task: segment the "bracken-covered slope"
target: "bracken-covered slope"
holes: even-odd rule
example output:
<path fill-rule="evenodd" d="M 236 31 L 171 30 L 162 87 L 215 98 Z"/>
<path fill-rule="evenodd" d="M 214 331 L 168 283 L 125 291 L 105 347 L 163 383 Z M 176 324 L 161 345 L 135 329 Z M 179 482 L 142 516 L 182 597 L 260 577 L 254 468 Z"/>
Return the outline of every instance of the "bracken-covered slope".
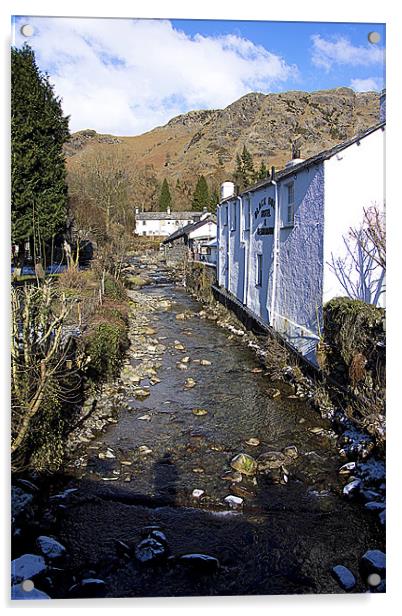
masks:
<path fill-rule="evenodd" d="M 101 135 L 89 130 L 75 133 L 66 147 L 67 165 L 78 164 L 83 152 L 88 148 L 120 148 L 129 164 L 153 169 L 159 181 L 166 177 L 173 187 L 177 180 L 190 186 L 194 187 L 198 175 L 203 174 L 211 183 L 218 184 L 234 172 L 236 155 L 246 146 L 253 156 L 256 168 L 263 160 L 268 167 L 282 168 L 291 155 L 291 143 L 297 138 L 301 151 L 301 157 L 306 158 L 343 141 L 377 123 L 379 118 L 379 94 L 375 92 L 357 93 L 348 88 L 311 92 L 293 91 L 276 94 L 249 93 L 222 110 L 209 110 L 194 111 L 175 117 L 165 125 L 138 136 L 115 137 L 110 135 Z"/>

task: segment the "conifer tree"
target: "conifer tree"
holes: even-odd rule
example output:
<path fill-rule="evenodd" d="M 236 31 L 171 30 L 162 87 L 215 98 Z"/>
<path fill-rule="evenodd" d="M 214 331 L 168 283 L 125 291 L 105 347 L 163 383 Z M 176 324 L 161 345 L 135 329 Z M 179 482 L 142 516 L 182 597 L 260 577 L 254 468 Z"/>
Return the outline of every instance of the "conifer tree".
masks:
<path fill-rule="evenodd" d="M 210 205 L 210 198 L 209 189 L 205 178 L 202 174 L 198 179 L 195 190 L 193 195 L 192 206 L 192 211 L 201 211 L 206 208 Z"/>
<path fill-rule="evenodd" d="M 169 207 L 170 208 L 171 208 L 172 200 L 168 183 L 166 178 L 165 178 L 162 184 L 161 191 L 159 199 L 159 210 L 162 211 L 167 211 Z"/>
<path fill-rule="evenodd" d="M 269 174 L 269 171 L 264 161 L 261 161 L 260 167 L 257 173 L 256 172 L 255 180 L 257 181 L 262 180 L 267 178 Z"/>
<path fill-rule="evenodd" d="M 255 179 L 255 174 L 252 157 L 251 153 L 247 149 L 245 145 L 244 146 L 241 155 L 237 154 L 236 159 L 236 167 L 234 175 L 234 179 L 240 190 L 243 190 L 247 186 L 251 185 Z"/>
<path fill-rule="evenodd" d="M 56 96 L 47 76 L 42 73 L 37 66 L 33 50 L 26 43 L 21 49 L 11 48 L 11 142 L 12 160 L 11 164 L 12 232 L 12 242 L 20 245 L 27 241 L 33 241 L 39 254 L 43 245 L 49 242 L 65 228 L 67 216 L 67 187 L 63 145 L 69 137 L 68 118 L 63 115 L 60 99 Z"/>

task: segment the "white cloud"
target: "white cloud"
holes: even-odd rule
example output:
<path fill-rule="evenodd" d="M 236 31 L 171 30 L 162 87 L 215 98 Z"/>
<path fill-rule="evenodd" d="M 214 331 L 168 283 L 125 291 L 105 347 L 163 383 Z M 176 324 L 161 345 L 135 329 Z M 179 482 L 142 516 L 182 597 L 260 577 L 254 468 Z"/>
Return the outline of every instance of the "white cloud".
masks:
<path fill-rule="evenodd" d="M 64 111 L 71 116 L 70 125 L 71 130 L 86 128 L 117 134 L 138 134 L 164 123 L 174 116 L 191 109 L 224 107 L 246 93 L 254 90 L 267 91 L 297 74 L 297 68 L 287 64 L 283 58 L 248 40 L 235 35 L 212 37 L 197 35 L 192 38 L 174 28 L 168 20 L 155 20 L 46 18 L 28 18 L 36 33 L 28 41 L 35 51 L 39 67 L 49 73 L 57 94 L 62 97 Z M 26 18 L 16 26 L 16 45 L 22 44 L 24 38 L 19 32 L 19 25 L 26 22 Z"/>
<path fill-rule="evenodd" d="M 331 69 L 333 65 L 338 64 L 357 66 L 366 66 L 384 63 L 385 59 L 385 52 L 383 47 L 373 44 L 368 44 L 365 46 L 355 46 L 346 38 L 341 36 L 335 37 L 330 40 L 325 39 L 318 34 L 311 37 L 313 45 L 312 54 L 312 61 L 314 65 L 327 71 Z"/>
<path fill-rule="evenodd" d="M 361 79 L 357 78 L 351 80 L 351 85 L 350 83 L 351 88 L 358 92 L 378 91 L 382 89 L 382 80 L 375 78 L 371 78 Z"/>

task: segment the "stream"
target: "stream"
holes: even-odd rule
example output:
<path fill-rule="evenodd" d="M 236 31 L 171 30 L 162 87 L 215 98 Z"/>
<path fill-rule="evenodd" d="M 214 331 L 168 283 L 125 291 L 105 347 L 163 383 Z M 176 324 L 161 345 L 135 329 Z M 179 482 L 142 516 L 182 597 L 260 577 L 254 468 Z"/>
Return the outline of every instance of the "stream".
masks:
<path fill-rule="evenodd" d="M 131 347 L 123 371 L 119 392 L 123 394 L 116 422 L 85 445 L 84 463 L 72 470 L 67 486 L 77 489 L 59 510 L 58 537 L 67 548 L 69 569 L 77 579 L 86 577 L 103 579 L 106 597 L 260 594 L 327 593 L 343 592 L 330 571 L 336 565 L 346 565 L 356 576 L 355 592 L 367 592 L 367 583 L 359 573 L 359 561 L 367 549 L 384 549 L 383 531 L 361 504 L 341 495 L 346 478 L 338 473 L 343 463 L 336 448 L 336 436 L 329 424 L 287 384 L 270 382 L 253 351 L 246 346 L 241 336 L 231 335 L 213 320 L 200 316 L 201 306 L 180 287 L 167 283 L 150 285 L 130 294 L 138 309 L 130 327 Z M 121 548 L 121 544 L 135 550 L 149 525 L 158 527 L 166 539 L 168 559 L 145 566 Z M 230 463 L 237 454 L 244 453 L 255 458 L 274 451 L 268 471 L 249 475 L 236 473 Z M 196 564 L 189 567 L 179 556 L 198 552 L 216 558 L 219 564 L 212 574 Z M 65 596 L 62 583 L 56 594 Z"/>

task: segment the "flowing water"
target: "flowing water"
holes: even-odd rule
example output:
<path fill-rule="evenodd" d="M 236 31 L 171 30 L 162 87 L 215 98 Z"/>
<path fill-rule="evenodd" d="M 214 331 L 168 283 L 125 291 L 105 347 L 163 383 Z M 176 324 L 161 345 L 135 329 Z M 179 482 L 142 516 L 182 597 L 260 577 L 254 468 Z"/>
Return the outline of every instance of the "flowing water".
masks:
<path fill-rule="evenodd" d="M 340 592 L 330 573 L 330 568 L 337 564 L 349 565 L 358 577 L 358 562 L 365 550 L 376 547 L 383 549 L 382 533 L 360 504 L 346 500 L 341 494 L 344 483 L 337 471 L 342 464 L 336 448 L 336 438 L 329 424 L 304 400 L 297 398 L 289 385 L 273 383 L 258 369 L 260 365 L 254 353 L 237 336 L 229 340 L 228 333 L 214 322 L 195 315 L 202 307 L 182 289 L 169 284 L 142 288 L 144 301 L 155 302 L 156 310 L 147 314 L 148 325 L 155 330 L 154 341 L 166 347 L 163 352 L 153 351 L 159 382 L 150 386 L 150 395 L 141 402 L 128 390 L 117 422 L 92 442 L 88 449 L 88 463 L 77 485 L 87 486 L 88 492 L 108 494 L 107 499 L 94 504 L 83 505 L 64 521 L 64 536 L 75 556 L 76 567 L 90 561 L 95 572 L 106 575 L 96 564 L 110 553 L 112 540 L 136 536 L 142 524 L 157 522 L 166 532 L 173 553 L 204 552 L 218 557 L 224 568 L 212 581 L 197 581 L 163 571 L 148 577 L 134 576 L 128 564 L 109 574 L 110 596 L 319 592 Z M 286 464 L 287 483 L 281 470 L 277 476 L 283 483 L 275 483 L 270 475 L 244 476 L 239 483 L 222 479 L 235 455 L 244 452 L 256 458 L 265 452 L 281 450 L 290 445 L 297 447 L 298 457 Z M 224 499 L 229 495 L 241 496 L 244 505 L 232 512 Z M 115 457 L 99 459 L 99 452 L 109 449 Z M 187 311 L 194 316 L 183 320 L 176 319 L 176 315 Z M 190 378 L 196 382 L 194 387 L 186 390 L 185 381 Z M 191 496 L 195 489 L 205 492 L 199 500 Z M 130 494 L 145 497 L 130 505 Z M 165 298 L 172 303 L 171 308 L 158 307 Z M 207 414 L 195 415 L 193 409 L 205 409 Z M 272 399 L 273 388 L 279 389 L 281 395 Z M 260 442 L 257 446 L 245 443 L 252 438 Z M 363 590 L 363 581 L 359 580 L 355 590 Z M 134 367 L 141 359 L 132 358 L 131 362 Z"/>

